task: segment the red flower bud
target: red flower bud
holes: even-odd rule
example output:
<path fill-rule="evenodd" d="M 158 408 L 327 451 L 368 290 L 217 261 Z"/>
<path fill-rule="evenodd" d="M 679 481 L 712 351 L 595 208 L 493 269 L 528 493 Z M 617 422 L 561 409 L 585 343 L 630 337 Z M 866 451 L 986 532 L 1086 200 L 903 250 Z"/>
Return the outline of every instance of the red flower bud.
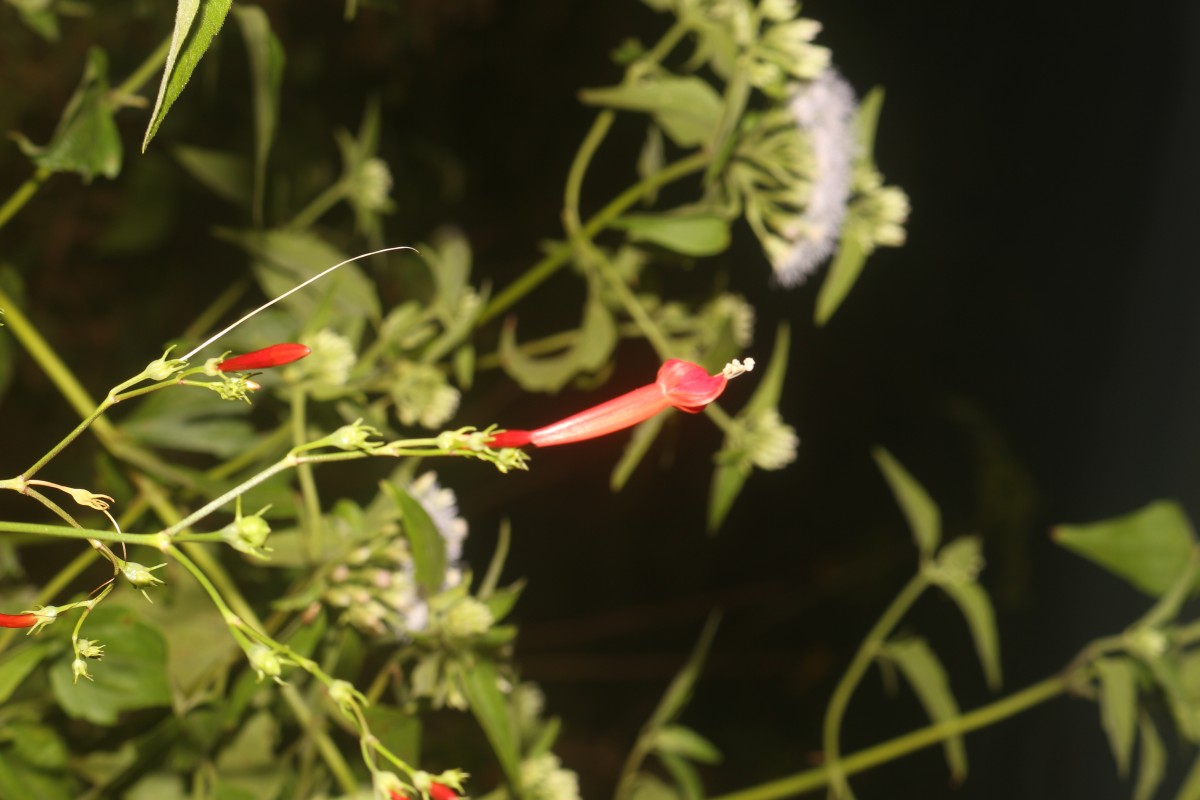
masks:
<path fill-rule="evenodd" d="M 441 783 L 433 782 L 430 784 L 429 796 L 431 800 L 458 800 L 459 796 L 454 789 Z M 408 796 L 395 790 L 390 790 L 391 800 L 409 800 Z"/>
<path fill-rule="evenodd" d="M 39 619 L 38 615 L 30 613 L 25 613 L 21 614 L 0 614 L 0 627 L 9 628 L 27 628 L 32 627 L 38 623 Z"/>
<path fill-rule="evenodd" d="M 217 368 L 223 372 L 246 371 L 261 369 L 284 365 L 298 360 L 310 354 L 311 349 L 305 345 L 294 343 L 280 343 L 248 353 L 226 359 L 217 364 Z"/>
<path fill-rule="evenodd" d="M 494 435 L 488 445 L 493 448 L 520 447 L 527 445 L 546 446 L 570 443 L 609 434 L 638 424 L 671 407 L 690 413 L 697 413 L 720 396 L 729 379 L 753 368 L 753 359 L 746 359 L 744 364 L 736 360 L 715 375 L 709 375 L 700 365 L 671 358 L 660 367 L 655 383 L 637 389 L 547 426 L 532 431 L 508 430 Z"/>

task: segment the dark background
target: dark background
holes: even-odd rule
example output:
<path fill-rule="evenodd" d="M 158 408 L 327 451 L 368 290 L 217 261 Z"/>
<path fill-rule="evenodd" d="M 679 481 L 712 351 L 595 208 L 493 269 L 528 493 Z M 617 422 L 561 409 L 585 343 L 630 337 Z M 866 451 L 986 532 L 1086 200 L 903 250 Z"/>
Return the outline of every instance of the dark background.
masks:
<path fill-rule="evenodd" d="M 782 473 L 755 475 L 718 538 L 703 535 L 704 501 L 716 432 L 702 420 L 689 420 L 666 470 L 649 462 L 620 496 L 606 490 L 621 440 L 537 453 L 531 474 L 500 478 L 465 464 L 441 469 L 473 524 L 467 557 L 486 561 L 498 519 L 510 516 L 517 534 L 508 573 L 531 580 L 520 607 L 519 661 L 566 723 L 558 751 L 583 780 L 585 798 L 606 795 L 629 745 L 714 606 L 726 612 L 709 666 L 684 719 L 723 749 L 725 764 L 705 772 L 713 795 L 793 773 L 815 762 L 825 702 L 862 636 L 916 566 L 911 540 L 867 452 L 883 443 L 926 485 L 942 507 L 948 534 L 983 533 L 990 565 L 983 579 L 998 604 L 1006 692 L 1053 674 L 1091 638 L 1121 630 L 1147 603 L 1120 581 L 1056 548 L 1046 537 L 1051 525 L 1113 516 L 1165 495 L 1200 511 L 1196 308 L 1200 118 L 1200 6 L 1181 0 L 1107 11 L 1079 2 L 1029 6 L 812 0 L 803 11 L 826 24 L 820 39 L 855 88 L 887 87 L 875 158 L 889 181 L 905 187 L 914 205 L 906 248 L 878 252 L 833 322 L 819 331 L 809 322 L 817 286 L 778 291 L 748 229 L 738 228 L 733 251 L 704 270 L 721 272 L 760 308 L 757 355 L 765 358 L 776 321 L 791 320 L 794 345 L 783 410 L 802 438 L 798 462 Z M 265 3 L 289 56 L 277 166 L 321 154 L 335 164 L 329 122 L 356 129 L 366 96 L 378 94 L 385 106 L 383 155 L 394 167 L 398 213 L 389 220 L 388 243 L 416 242 L 445 221 L 461 225 L 475 248 L 476 269 L 502 286 L 536 259 L 538 240 L 556 236 L 565 170 L 594 113 L 576 102 L 575 91 L 620 78 L 606 55 L 629 34 L 653 41 L 666 22 L 633 0 L 423 1 L 341 22 L 339 3 Z M 128 169 L 116 183 L 57 177 L 0 237 L 0 259 L 18 266 L 38 325 L 96 393 L 135 369 L 245 266 L 237 252 L 212 240 L 211 227 L 241 219 L 175 174 L 162 197 L 170 234 L 150 250 L 115 254 L 98 240 L 121 211 L 121 190 L 146 163 L 162 165 L 173 136 L 216 147 L 249 144 L 249 112 L 237 90 L 242 45 L 225 35 L 219 70 L 206 71 L 189 87 L 148 156 L 136 155 L 145 112 L 123 113 Z M 854 779 L 860 798 L 1117 798 L 1131 792 L 1116 776 L 1093 704 L 1065 697 L 967 738 L 972 771 L 964 787 L 951 788 L 937 748 Z M 68 25 L 63 45 L 43 46 L 0 10 L 0 127 L 46 139 L 93 40 L 109 49 L 116 77 L 127 74 L 167 31 L 167 16 L 119 25 L 119 15 Z M 945 599 L 930 595 L 904 624 L 933 642 L 965 710 L 989 702 L 965 626 Z M 6 425 L 0 455 L 42 451 L 71 417 L 33 364 L 23 360 L 2 409 L 8 419 L 38 419 L 38 426 Z M 925 724 L 909 692 L 886 698 L 873 672 L 850 708 L 843 746 L 847 753 Z M 460 418 L 530 426 L 595 395 L 527 399 L 499 379 L 471 398 Z M 643 126 L 627 120 L 615 129 L 584 189 L 592 210 L 629 183 Z M 569 325 L 578 289 L 563 277 L 542 290 L 523 314 Z M 623 348 L 615 382 L 632 385 L 654 362 L 646 347 Z M 0 150 L 0 195 L 27 177 L 28 166 L 12 146 Z M 1168 739 L 1176 769 L 1192 755 Z"/>

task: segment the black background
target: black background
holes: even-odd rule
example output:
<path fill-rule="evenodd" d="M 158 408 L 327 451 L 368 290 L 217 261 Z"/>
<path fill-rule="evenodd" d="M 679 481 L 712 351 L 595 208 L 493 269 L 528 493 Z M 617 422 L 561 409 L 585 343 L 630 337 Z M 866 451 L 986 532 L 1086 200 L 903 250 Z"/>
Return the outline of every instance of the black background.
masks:
<path fill-rule="evenodd" d="M 776 321 L 791 320 L 794 351 L 782 410 L 803 439 L 798 462 L 782 473 L 755 475 L 718 538 L 703 535 L 708 459 L 720 437 L 702 418 L 679 427 L 668 469 L 648 462 L 626 491 L 613 497 L 606 486 L 621 440 L 537 453 L 531 474 L 501 478 L 464 464 L 441 468 L 474 526 L 467 557 L 485 562 L 499 518 L 511 517 L 517 535 L 508 574 L 531 580 L 518 612 L 523 675 L 544 684 L 550 710 L 566 719 L 559 752 L 582 777 L 585 797 L 605 796 L 633 738 L 714 606 L 726 612 L 708 668 L 684 719 L 724 750 L 725 762 L 705 773 L 713 795 L 801 770 L 815 760 L 824 705 L 858 641 L 916 566 L 911 542 L 867 451 L 883 443 L 928 487 L 943 509 L 948 535 L 981 532 L 990 559 L 984 582 L 997 600 L 1007 692 L 1051 675 L 1092 638 L 1123 629 L 1147 604 L 1135 591 L 1048 541 L 1051 525 L 1118 515 L 1157 497 L 1174 497 L 1198 511 L 1197 248 L 1200 226 L 1200 7 L 1182 0 L 1111 9 L 1080 3 L 1012 5 L 813 0 L 803 10 L 826 25 L 820 38 L 857 91 L 887 87 L 875 158 L 889 182 L 904 186 L 914 204 L 906 247 L 876 254 L 843 307 L 824 330 L 810 324 L 817 285 L 778 291 L 748 229 L 738 228 L 733 251 L 693 279 L 704 281 L 721 271 L 760 308 L 756 357 L 765 358 Z M 541 0 L 444 3 L 427 0 L 341 22 L 338 3 L 265 4 L 290 56 L 276 166 L 320 152 L 333 161 L 329 121 L 353 129 L 371 93 L 384 100 L 384 155 L 395 168 L 398 213 L 389 221 L 388 243 L 415 242 L 446 221 L 461 225 L 475 248 L 476 269 L 502 286 L 537 258 L 537 240 L 555 236 L 566 168 L 594 113 L 576 102 L 577 88 L 615 83 L 620 73 L 606 55 L 629 34 L 653 41 L 665 22 L 633 0 Z M 0 256 L 22 272 L 36 320 L 95 392 L 139 367 L 245 265 L 237 253 L 212 241 L 211 226 L 238 223 L 237 215 L 193 190 L 174 199 L 172 236 L 151 252 L 115 257 L 93 246 L 120 206 L 124 176 L 114 184 L 57 177 L 0 237 Z M 1125 798 L 1092 703 L 1062 698 L 966 739 L 972 772 L 963 787 L 951 788 L 938 750 L 932 749 L 853 779 L 861 798 Z M 125 75 L 164 34 L 165 17 L 124 28 L 103 20 L 69 26 L 61 47 L 42 45 L 0 15 L 0 122 L 44 141 L 77 78 L 83 50 L 95 39 L 110 49 L 114 75 Z M 231 106 L 219 87 L 237 79 L 241 46 L 224 43 L 221 73 L 197 79 L 162 130 L 161 149 L 175 137 L 226 147 L 249 143 L 248 110 Z M 964 626 L 951 604 L 931 595 L 904 624 L 933 641 L 964 709 L 990 702 Z M 6 425 L 0 460 L 48 446 L 71 418 L 32 364 L 24 360 L 2 408 L 10 420 L 39 418 L 39 426 Z M 843 745 L 848 752 L 918 727 L 924 719 L 907 690 L 888 698 L 872 673 L 850 709 Z M 526 398 L 501 379 L 469 398 L 460 420 L 532 426 L 596 397 L 577 390 L 552 399 Z M 584 187 L 591 210 L 630 182 L 642 124 L 619 123 Z M 579 288 L 562 277 L 519 310 L 529 327 L 569 325 Z M 637 384 L 655 365 L 647 347 L 624 347 L 609 391 Z M 0 155 L 2 187 L 16 187 L 29 170 L 12 146 Z M 124 113 L 128 173 L 132 175 L 145 112 Z M 1192 753 L 1168 739 L 1177 770 Z"/>

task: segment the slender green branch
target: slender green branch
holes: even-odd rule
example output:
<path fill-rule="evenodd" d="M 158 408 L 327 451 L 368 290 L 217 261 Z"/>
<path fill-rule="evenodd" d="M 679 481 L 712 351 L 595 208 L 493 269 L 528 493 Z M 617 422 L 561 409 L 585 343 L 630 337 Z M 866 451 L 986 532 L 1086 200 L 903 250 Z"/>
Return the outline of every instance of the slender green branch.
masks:
<path fill-rule="evenodd" d="M 73 539 L 95 539 L 100 541 L 160 547 L 163 541 L 161 534 L 147 534 L 119 533 L 115 531 L 81 528 L 33 523 L 24 523 L 5 521 L 0 521 L 0 532 L 22 533 Z"/>
<path fill-rule="evenodd" d="M 708 162 L 708 153 L 697 152 L 667 166 L 621 193 L 598 212 L 579 231 L 583 237 L 590 239 L 610 224 L 626 210 L 645 196 L 667 184 L 704 169 Z M 476 327 L 480 327 L 506 310 L 554 274 L 570 261 L 573 250 L 570 244 L 563 244 L 558 246 L 492 299 L 476 321 Z"/>
<path fill-rule="evenodd" d="M 864 639 L 850 664 L 835 689 L 826 712 L 823 731 L 823 747 L 831 786 L 836 796 L 852 795 L 845 781 L 846 773 L 839 757 L 839 740 L 841 723 L 850 699 L 865 673 L 895 627 L 930 583 L 922 571 L 917 573 L 894 599 Z"/>
<path fill-rule="evenodd" d="M 347 196 L 347 185 L 344 180 L 340 179 L 323 191 L 299 212 L 295 216 L 287 226 L 293 229 L 304 229 L 310 227 L 335 205 Z"/>
<path fill-rule="evenodd" d="M 128 77 L 111 91 L 116 96 L 136 94 L 148 80 L 149 81 L 165 62 L 171 43 L 171 37 L 167 37 Z"/>
<path fill-rule="evenodd" d="M 0 306 L 6 310 L 5 323 L 16 338 L 47 375 L 69 403 L 81 417 L 88 417 L 96 407 L 96 403 L 59 358 L 16 304 L 0 288 Z M 96 420 L 95 429 L 102 442 L 113 437 L 116 432 L 110 424 L 103 420 Z"/>
<path fill-rule="evenodd" d="M 574 239 L 580 232 L 582 226 L 579 215 L 579 204 L 584 176 L 591 161 L 616 118 L 615 111 L 607 110 L 598 114 L 580 146 L 569 170 L 564 192 L 564 204 L 562 214 L 562 221 L 569 238 Z"/>
<path fill-rule="evenodd" d="M 839 770 L 843 776 L 849 776 L 897 759 L 924 748 L 996 723 L 1059 696 L 1067 691 L 1067 680 L 1060 675 L 1042 681 L 1014 694 L 964 715 L 928 726 L 847 756 L 839 762 Z M 796 796 L 828 785 L 833 781 L 830 766 L 822 766 L 750 788 L 719 796 L 710 800 L 774 800 Z"/>
<path fill-rule="evenodd" d="M 324 551 L 323 534 L 323 524 L 320 499 L 311 464 L 306 463 L 297 466 L 297 475 L 302 495 L 308 533 L 307 542 L 310 556 L 317 557 Z M 300 447 L 308 441 L 306 418 L 307 398 L 306 392 L 300 386 L 292 389 L 291 406 L 292 447 Z"/>
<path fill-rule="evenodd" d="M 34 174 L 19 187 L 0 208 L 0 228 L 4 227 L 32 198 L 51 174 L 50 170 L 39 167 Z"/>

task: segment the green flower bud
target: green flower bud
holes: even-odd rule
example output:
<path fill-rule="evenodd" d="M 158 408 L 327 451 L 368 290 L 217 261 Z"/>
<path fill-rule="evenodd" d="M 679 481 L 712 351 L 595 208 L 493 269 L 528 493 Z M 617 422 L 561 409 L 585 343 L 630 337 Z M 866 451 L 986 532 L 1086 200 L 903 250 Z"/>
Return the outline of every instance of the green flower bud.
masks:
<path fill-rule="evenodd" d="M 103 657 L 104 646 L 92 640 L 86 639 L 79 639 L 76 644 L 76 652 L 78 656 L 88 659 L 98 660 Z"/>
<path fill-rule="evenodd" d="M 258 681 L 262 681 L 265 676 L 281 684 L 283 683 L 280 677 L 282 670 L 282 661 L 276 653 L 263 645 L 254 645 L 247 653 L 247 657 L 258 676 Z"/>
<path fill-rule="evenodd" d="M 76 658 L 72 663 L 72 670 L 74 678 L 74 683 L 78 684 L 78 680 L 82 677 L 90 680 L 94 680 L 88 669 L 88 665 L 86 660 L 82 658 Z"/>
<path fill-rule="evenodd" d="M 444 628 L 447 634 L 454 638 L 466 638 L 479 635 L 487 631 L 494 622 L 494 617 L 488 606 L 473 598 L 467 597 L 454 604 L 446 613 L 444 619 Z"/>

